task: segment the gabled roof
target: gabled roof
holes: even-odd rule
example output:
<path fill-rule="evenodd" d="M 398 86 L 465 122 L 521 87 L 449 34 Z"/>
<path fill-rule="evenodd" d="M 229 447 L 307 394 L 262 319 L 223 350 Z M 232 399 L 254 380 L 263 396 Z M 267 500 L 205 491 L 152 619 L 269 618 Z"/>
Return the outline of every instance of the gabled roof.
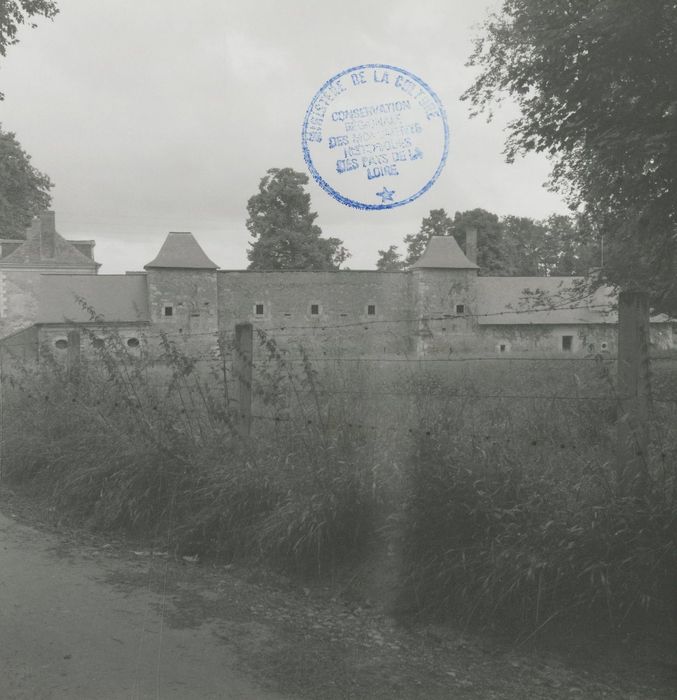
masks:
<path fill-rule="evenodd" d="M 70 242 L 63 238 L 54 228 L 54 212 L 47 212 L 35 218 L 31 227 L 27 230 L 26 239 L 10 253 L 0 259 L 0 267 L 14 267 L 79 268 L 97 269 L 100 265 Z M 49 245 L 45 247 L 45 241 L 49 237 Z"/>
<path fill-rule="evenodd" d="M 182 268 L 215 270 L 219 267 L 207 257 L 191 232 L 170 232 L 164 242 L 157 256 L 149 263 L 143 266 L 147 269 L 152 268 Z"/>
<path fill-rule="evenodd" d="M 84 323 L 93 321 L 92 315 L 77 299 L 82 299 L 85 304 L 90 307 L 95 315 L 106 322 L 144 322 L 149 320 L 146 279 L 146 275 L 102 275 L 76 274 L 72 275 L 56 274 L 43 274 L 40 278 L 38 313 L 35 323 L 62 323 L 70 321 Z"/>
<path fill-rule="evenodd" d="M 561 324 L 565 325 L 588 324 L 617 324 L 617 312 L 612 308 L 616 301 L 616 296 L 610 288 L 601 287 L 591 294 L 586 294 L 585 279 L 581 277 L 477 277 L 477 302 L 478 324 L 483 325 L 500 325 Z"/>
<path fill-rule="evenodd" d="M 419 259 L 412 265 L 412 269 L 428 268 L 429 269 L 478 269 L 478 266 L 470 261 L 463 252 L 454 237 L 455 236 L 433 236 L 431 237 L 425 250 Z"/>

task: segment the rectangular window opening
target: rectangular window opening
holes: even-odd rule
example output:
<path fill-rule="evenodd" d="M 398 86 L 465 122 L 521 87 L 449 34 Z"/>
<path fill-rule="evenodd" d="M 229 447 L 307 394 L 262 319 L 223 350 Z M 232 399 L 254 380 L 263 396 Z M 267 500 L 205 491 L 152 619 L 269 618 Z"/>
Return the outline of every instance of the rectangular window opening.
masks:
<path fill-rule="evenodd" d="M 456 313 L 457 315 L 461 315 L 465 313 L 465 308 L 464 304 L 457 304 L 455 308 L 456 308 Z"/>
<path fill-rule="evenodd" d="M 501 344 L 499 347 L 501 353 L 502 353 L 506 352 L 506 348 L 507 349 L 505 344 Z"/>
<path fill-rule="evenodd" d="M 166 305 L 165 304 L 163 313 L 165 317 L 172 317 L 173 315 L 173 306 L 171 305 Z"/>
<path fill-rule="evenodd" d="M 264 304 L 260 303 L 256 303 L 258 304 L 255 304 L 255 315 L 264 315 Z"/>
<path fill-rule="evenodd" d="M 562 338 L 562 351 L 571 352 L 573 349 L 573 336 L 569 335 L 563 335 Z"/>
<path fill-rule="evenodd" d="M 367 307 L 367 315 L 371 316 L 375 316 L 376 314 L 376 305 L 374 304 L 368 304 Z"/>
<path fill-rule="evenodd" d="M 310 309 L 310 314 L 313 315 L 319 315 L 320 311 L 320 309 L 319 304 L 311 304 Z"/>

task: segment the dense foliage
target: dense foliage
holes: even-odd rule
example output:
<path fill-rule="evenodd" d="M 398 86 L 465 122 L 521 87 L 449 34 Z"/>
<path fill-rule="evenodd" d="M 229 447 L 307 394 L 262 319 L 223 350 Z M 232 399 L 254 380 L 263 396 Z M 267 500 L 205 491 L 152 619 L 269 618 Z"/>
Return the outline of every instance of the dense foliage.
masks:
<path fill-rule="evenodd" d="M 463 249 L 467 229 L 475 228 L 478 239 L 478 262 L 481 275 L 519 276 L 585 275 L 602 264 L 602 247 L 600 234 L 585 216 L 552 215 L 541 221 L 526 217 L 506 216 L 502 217 L 481 208 L 455 213 L 454 218 L 449 217 L 444 209 L 433 210 L 422 221 L 418 233 L 405 236 L 406 256 L 400 256 L 395 245 L 380 251 L 376 267 L 383 271 L 407 269 L 419 258 L 431 236 L 454 235 Z"/>
<path fill-rule="evenodd" d="M 677 310 L 677 284 L 674 272 L 677 261 L 677 106 L 677 3 L 663 0 L 574 0 L 544 3 L 540 0 L 504 0 L 500 10 L 487 21 L 470 62 L 481 71 L 465 95 L 477 112 L 490 110 L 491 105 L 507 95 L 518 104 L 521 115 L 508 126 L 507 157 L 531 151 L 546 153 L 553 161 L 553 184 L 569 196 L 572 206 L 583 208 L 605 236 L 605 278 L 628 288 L 649 289 L 655 306 L 664 310 Z"/>
<path fill-rule="evenodd" d="M 247 203 L 248 216 L 246 227 L 255 240 L 247 254 L 250 261 L 249 270 L 336 270 L 350 256 L 338 238 L 321 238 L 322 230 L 314 223 L 318 215 L 310 210 L 310 194 L 303 189 L 308 182 L 308 176 L 288 168 L 270 169 L 260 182 L 258 194 L 252 196 Z"/>
<path fill-rule="evenodd" d="M 30 157 L 23 149 L 13 133 L 0 130 L 0 238 L 22 238 L 34 215 L 48 208 L 51 201 L 50 191 L 52 184 L 49 178 L 32 166 Z"/>

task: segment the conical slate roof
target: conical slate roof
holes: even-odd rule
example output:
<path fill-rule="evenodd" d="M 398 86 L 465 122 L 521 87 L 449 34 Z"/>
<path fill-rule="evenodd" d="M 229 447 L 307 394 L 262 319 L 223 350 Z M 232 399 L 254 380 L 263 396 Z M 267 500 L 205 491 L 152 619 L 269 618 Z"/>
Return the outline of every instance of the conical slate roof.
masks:
<path fill-rule="evenodd" d="M 431 237 L 425 250 L 419 259 L 412 265 L 412 269 L 428 268 L 437 269 L 479 269 L 477 265 L 469 261 L 461 249 L 454 236 L 435 236 Z"/>
<path fill-rule="evenodd" d="M 208 257 L 190 232 L 170 232 L 163 244 L 157 256 L 152 261 L 145 265 L 145 269 L 154 268 L 182 268 L 215 270 L 219 267 Z"/>

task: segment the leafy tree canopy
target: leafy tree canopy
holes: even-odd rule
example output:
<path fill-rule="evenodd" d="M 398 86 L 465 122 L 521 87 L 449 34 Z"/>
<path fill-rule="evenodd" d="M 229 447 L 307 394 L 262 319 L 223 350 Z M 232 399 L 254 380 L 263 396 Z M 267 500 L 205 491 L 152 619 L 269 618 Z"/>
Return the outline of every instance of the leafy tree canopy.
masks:
<path fill-rule="evenodd" d="M 379 256 L 376 265 L 376 269 L 379 271 L 399 271 L 404 269 L 405 263 L 398 252 L 396 245 L 392 245 L 386 250 L 378 250 Z"/>
<path fill-rule="evenodd" d="M 478 233 L 478 263 L 481 275 L 502 276 L 585 276 L 601 265 L 600 234 L 584 216 L 553 215 L 540 221 L 526 217 L 508 216 L 499 218 L 496 214 L 480 209 L 456 212 L 452 221 L 443 210 L 432 210 L 430 216 L 423 219 L 419 233 L 405 236 L 409 251 L 405 260 L 401 258 L 395 245 L 379 252 L 377 270 L 401 270 L 410 267 L 422 253 L 431 235 L 454 235 L 460 246 L 465 249 L 467 229 L 474 228 Z"/>
<path fill-rule="evenodd" d="M 419 232 L 405 236 L 404 241 L 407 246 L 407 254 L 404 262 L 405 266 L 409 267 L 421 256 L 425 249 L 429 240 L 433 236 L 444 236 L 452 234 L 453 222 L 444 209 L 435 209 L 430 211 L 429 217 L 423 218 Z"/>
<path fill-rule="evenodd" d="M 26 230 L 35 215 L 49 207 L 51 200 L 50 190 L 52 186 L 50 179 L 32 166 L 30 162 L 30 157 L 21 147 L 14 133 L 4 132 L 0 127 L 0 238 L 23 238 Z"/>
<path fill-rule="evenodd" d="M 502 227 L 498 215 L 480 208 L 455 213 L 452 231 L 461 247 L 465 249 L 465 236 L 467 228 L 475 228 L 477 232 L 477 263 L 480 268 L 480 274 L 489 275 L 503 275 L 510 274 L 506 261 L 506 255 L 502 239 Z"/>
<path fill-rule="evenodd" d="M 1 0 L 0 5 L 0 56 L 6 56 L 7 47 L 18 43 L 17 33 L 20 26 L 28 22 L 32 28 L 37 25 L 29 19 L 35 16 L 43 16 L 51 20 L 59 11 L 56 4 L 53 0 Z M 2 93 L 0 93 L 0 100 L 4 99 Z"/>
<path fill-rule="evenodd" d="M 546 153 L 553 161 L 552 185 L 565 193 L 574 208 L 582 207 L 588 217 L 605 237 L 605 264 L 603 274 L 609 281 L 628 287 L 649 289 L 657 307 L 677 309 L 677 278 L 674 273 L 677 256 L 677 22 L 677 3 L 664 0 L 568 0 L 564 2 L 544 2 L 540 0 L 504 0 L 501 9 L 488 20 L 469 63 L 481 71 L 464 96 L 477 112 L 490 111 L 491 106 L 507 95 L 516 101 L 522 115 L 510 123 L 506 151 L 509 161 L 519 154 L 533 151 Z"/>
<path fill-rule="evenodd" d="M 51 20 L 59 11 L 56 3 L 52 0 L 3 0 L 0 9 L 0 56 L 6 56 L 7 47 L 18 42 L 17 33 L 19 27 L 35 16 L 43 16 Z M 29 25 L 34 28 L 36 24 L 30 20 Z"/>
<path fill-rule="evenodd" d="M 339 238 L 321 238 L 321 228 L 314 223 L 318 215 L 310 210 L 310 194 L 303 189 L 308 182 L 308 176 L 289 168 L 268 170 L 260 182 L 258 194 L 252 196 L 247 203 L 248 218 L 245 225 L 255 240 L 247 254 L 250 263 L 249 270 L 336 270 L 350 255 Z"/>

